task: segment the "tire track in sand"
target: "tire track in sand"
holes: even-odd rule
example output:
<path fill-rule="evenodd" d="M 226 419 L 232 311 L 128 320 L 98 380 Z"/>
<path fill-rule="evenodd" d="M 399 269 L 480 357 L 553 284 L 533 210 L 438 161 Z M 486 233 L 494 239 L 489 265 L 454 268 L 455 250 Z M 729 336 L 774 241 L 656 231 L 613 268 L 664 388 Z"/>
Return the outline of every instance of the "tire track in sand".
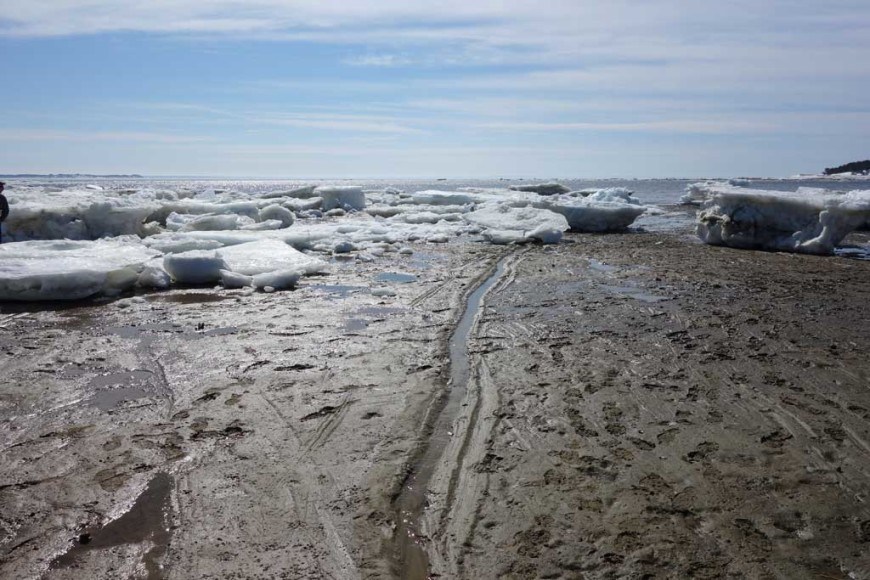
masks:
<path fill-rule="evenodd" d="M 469 342 L 475 336 L 484 307 L 484 301 L 491 292 L 502 290 L 512 282 L 518 254 L 511 254 L 496 262 L 495 269 L 487 272 L 479 285 L 468 293 L 463 313 L 449 339 L 450 379 L 442 408 L 438 411 L 422 453 L 413 465 L 394 505 L 397 513 L 396 530 L 394 536 L 394 554 L 401 577 L 407 579 L 424 579 L 444 567 L 445 557 L 458 544 L 444 537 L 453 503 L 462 504 L 464 528 L 473 525 L 473 506 L 467 519 L 465 511 L 478 495 L 471 490 L 462 494 L 461 502 L 456 501 L 456 490 L 463 478 L 467 458 L 472 461 L 478 459 L 489 434 L 497 397 L 490 387 L 485 390 L 494 396 L 482 404 L 478 358 L 470 355 Z M 478 421 L 482 411 L 486 420 Z M 481 483 L 475 479 L 475 487 Z"/>

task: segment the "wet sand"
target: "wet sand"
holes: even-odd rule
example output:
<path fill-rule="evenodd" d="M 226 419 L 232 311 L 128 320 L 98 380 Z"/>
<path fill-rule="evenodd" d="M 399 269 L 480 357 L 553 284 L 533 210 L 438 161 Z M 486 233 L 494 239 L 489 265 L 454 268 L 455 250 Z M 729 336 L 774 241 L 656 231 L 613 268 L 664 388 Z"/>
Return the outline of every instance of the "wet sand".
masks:
<path fill-rule="evenodd" d="M 559 246 L 420 245 L 415 256 L 389 255 L 374 265 L 337 265 L 333 275 L 305 280 L 295 292 L 251 295 L 208 288 L 180 290 L 94 305 L 0 306 L 0 349 L 4 372 L 0 395 L 0 578 L 344 578 L 421 577 L 468 578 L 750 577 L 759 578 L 870 578 L 870 262 L 706 247 L 685 234 L 631 233 L 603 236 L 572 234 Z M 475 288 L 492 283 L 476 308 L 463 350 L 449 347 Z M 416 490 L 419 509 L 400 505 L 426 462 L 426 493 Z M 396 296 L 375 298 L 366 289 L 383 269 L 395 275 L 380 278 Z M 467 357 L 467 381 L 451 378 L 451 357 Z M 439 457 L 431 460 L 432 438 L 441 439 Z M 133 512 L 145 525 L 127 526 Z M 415 541 L 398 540 L 411 530 Z"/>

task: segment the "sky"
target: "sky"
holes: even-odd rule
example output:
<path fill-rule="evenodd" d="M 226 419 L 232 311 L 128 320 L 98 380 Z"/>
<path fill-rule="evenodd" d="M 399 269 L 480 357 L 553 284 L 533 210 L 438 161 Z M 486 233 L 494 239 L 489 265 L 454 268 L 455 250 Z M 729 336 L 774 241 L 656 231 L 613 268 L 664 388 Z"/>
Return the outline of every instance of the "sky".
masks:
<path fill-rule="evenodd" d="M 134 173 L 156 175 L 285 178 L 539 177 L 543 178 L 787 176 L 870 157 L 870 25 L 866 0 L 526 0 L 153 0 L 137 3 L 108 0 L 0 0 L 0 173 Z"/>

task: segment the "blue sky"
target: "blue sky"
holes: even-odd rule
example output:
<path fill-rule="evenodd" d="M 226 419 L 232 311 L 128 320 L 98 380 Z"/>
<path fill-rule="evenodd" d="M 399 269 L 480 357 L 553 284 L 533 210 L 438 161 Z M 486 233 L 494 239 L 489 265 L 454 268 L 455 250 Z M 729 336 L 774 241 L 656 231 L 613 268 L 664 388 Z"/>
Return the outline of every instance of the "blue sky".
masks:
<path fill-rule="evenodd" d="M 265 0 L 157 0 L 129 7 L 112 0 L 0 0 L 0 173 L 72 172 L 275 177 L 624 177 L 788 175 L 870 157 L 870 19 L 866 18 L 866 0 L 716 2 L 673 0 L 403 1 Z"/>

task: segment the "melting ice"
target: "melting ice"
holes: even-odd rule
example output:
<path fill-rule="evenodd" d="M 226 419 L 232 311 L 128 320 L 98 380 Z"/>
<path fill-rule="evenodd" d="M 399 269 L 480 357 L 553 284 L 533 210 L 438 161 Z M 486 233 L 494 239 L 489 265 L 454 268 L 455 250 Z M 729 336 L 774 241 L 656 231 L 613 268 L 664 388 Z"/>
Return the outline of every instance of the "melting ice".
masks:
<path fill-rule="evenodd" d="M 697 228 L 698 235 L 705 243 L 740 248 L 795 252 L 814 254 L 831 254 L 844 237 L 853 231 L 870 223 L 870 190 L 835 193 L 823 189 L 802 187 L 794 192 L 785 192 L 751 189 L 723 183 L 707 182 L 689 186 L 690 201 L 703 200 Z"/>
<path fill-rule="evenodd" d="M 65 189 L 25 185 L 16 187 L 9 199 L 12 211 L 4 226 L 4 240 L 15 240 L 0 247 L 0 300 L 41 300 L 78 299 L 96 295 L 114 295 L 135 287 L 164 289 L 173 284 L 222 284 L 228 288 L 252 287 L 268 291 L 293 287 L 300 277 L 328 271 L 327 258 L 335 254 L 355 254 L 360 260 L 373 260 L 389 245 L 407 254 L 406 242 L 448 243 L 460 237 L 501 244 L 532 242 L 558 243 L 565 231 L 605 231 L 625 229 L 646 209 L 628 190 L 617 188 L 577 192 L 559 184 L 531 184 L 510 189 L 470 188 L 454 192 L 429 190 L 409 193 L 392 188 L 368 191 L 358 186 L 309 186 L 260 194 L 144 188 L 114 190 L 88 186 Z"/>

